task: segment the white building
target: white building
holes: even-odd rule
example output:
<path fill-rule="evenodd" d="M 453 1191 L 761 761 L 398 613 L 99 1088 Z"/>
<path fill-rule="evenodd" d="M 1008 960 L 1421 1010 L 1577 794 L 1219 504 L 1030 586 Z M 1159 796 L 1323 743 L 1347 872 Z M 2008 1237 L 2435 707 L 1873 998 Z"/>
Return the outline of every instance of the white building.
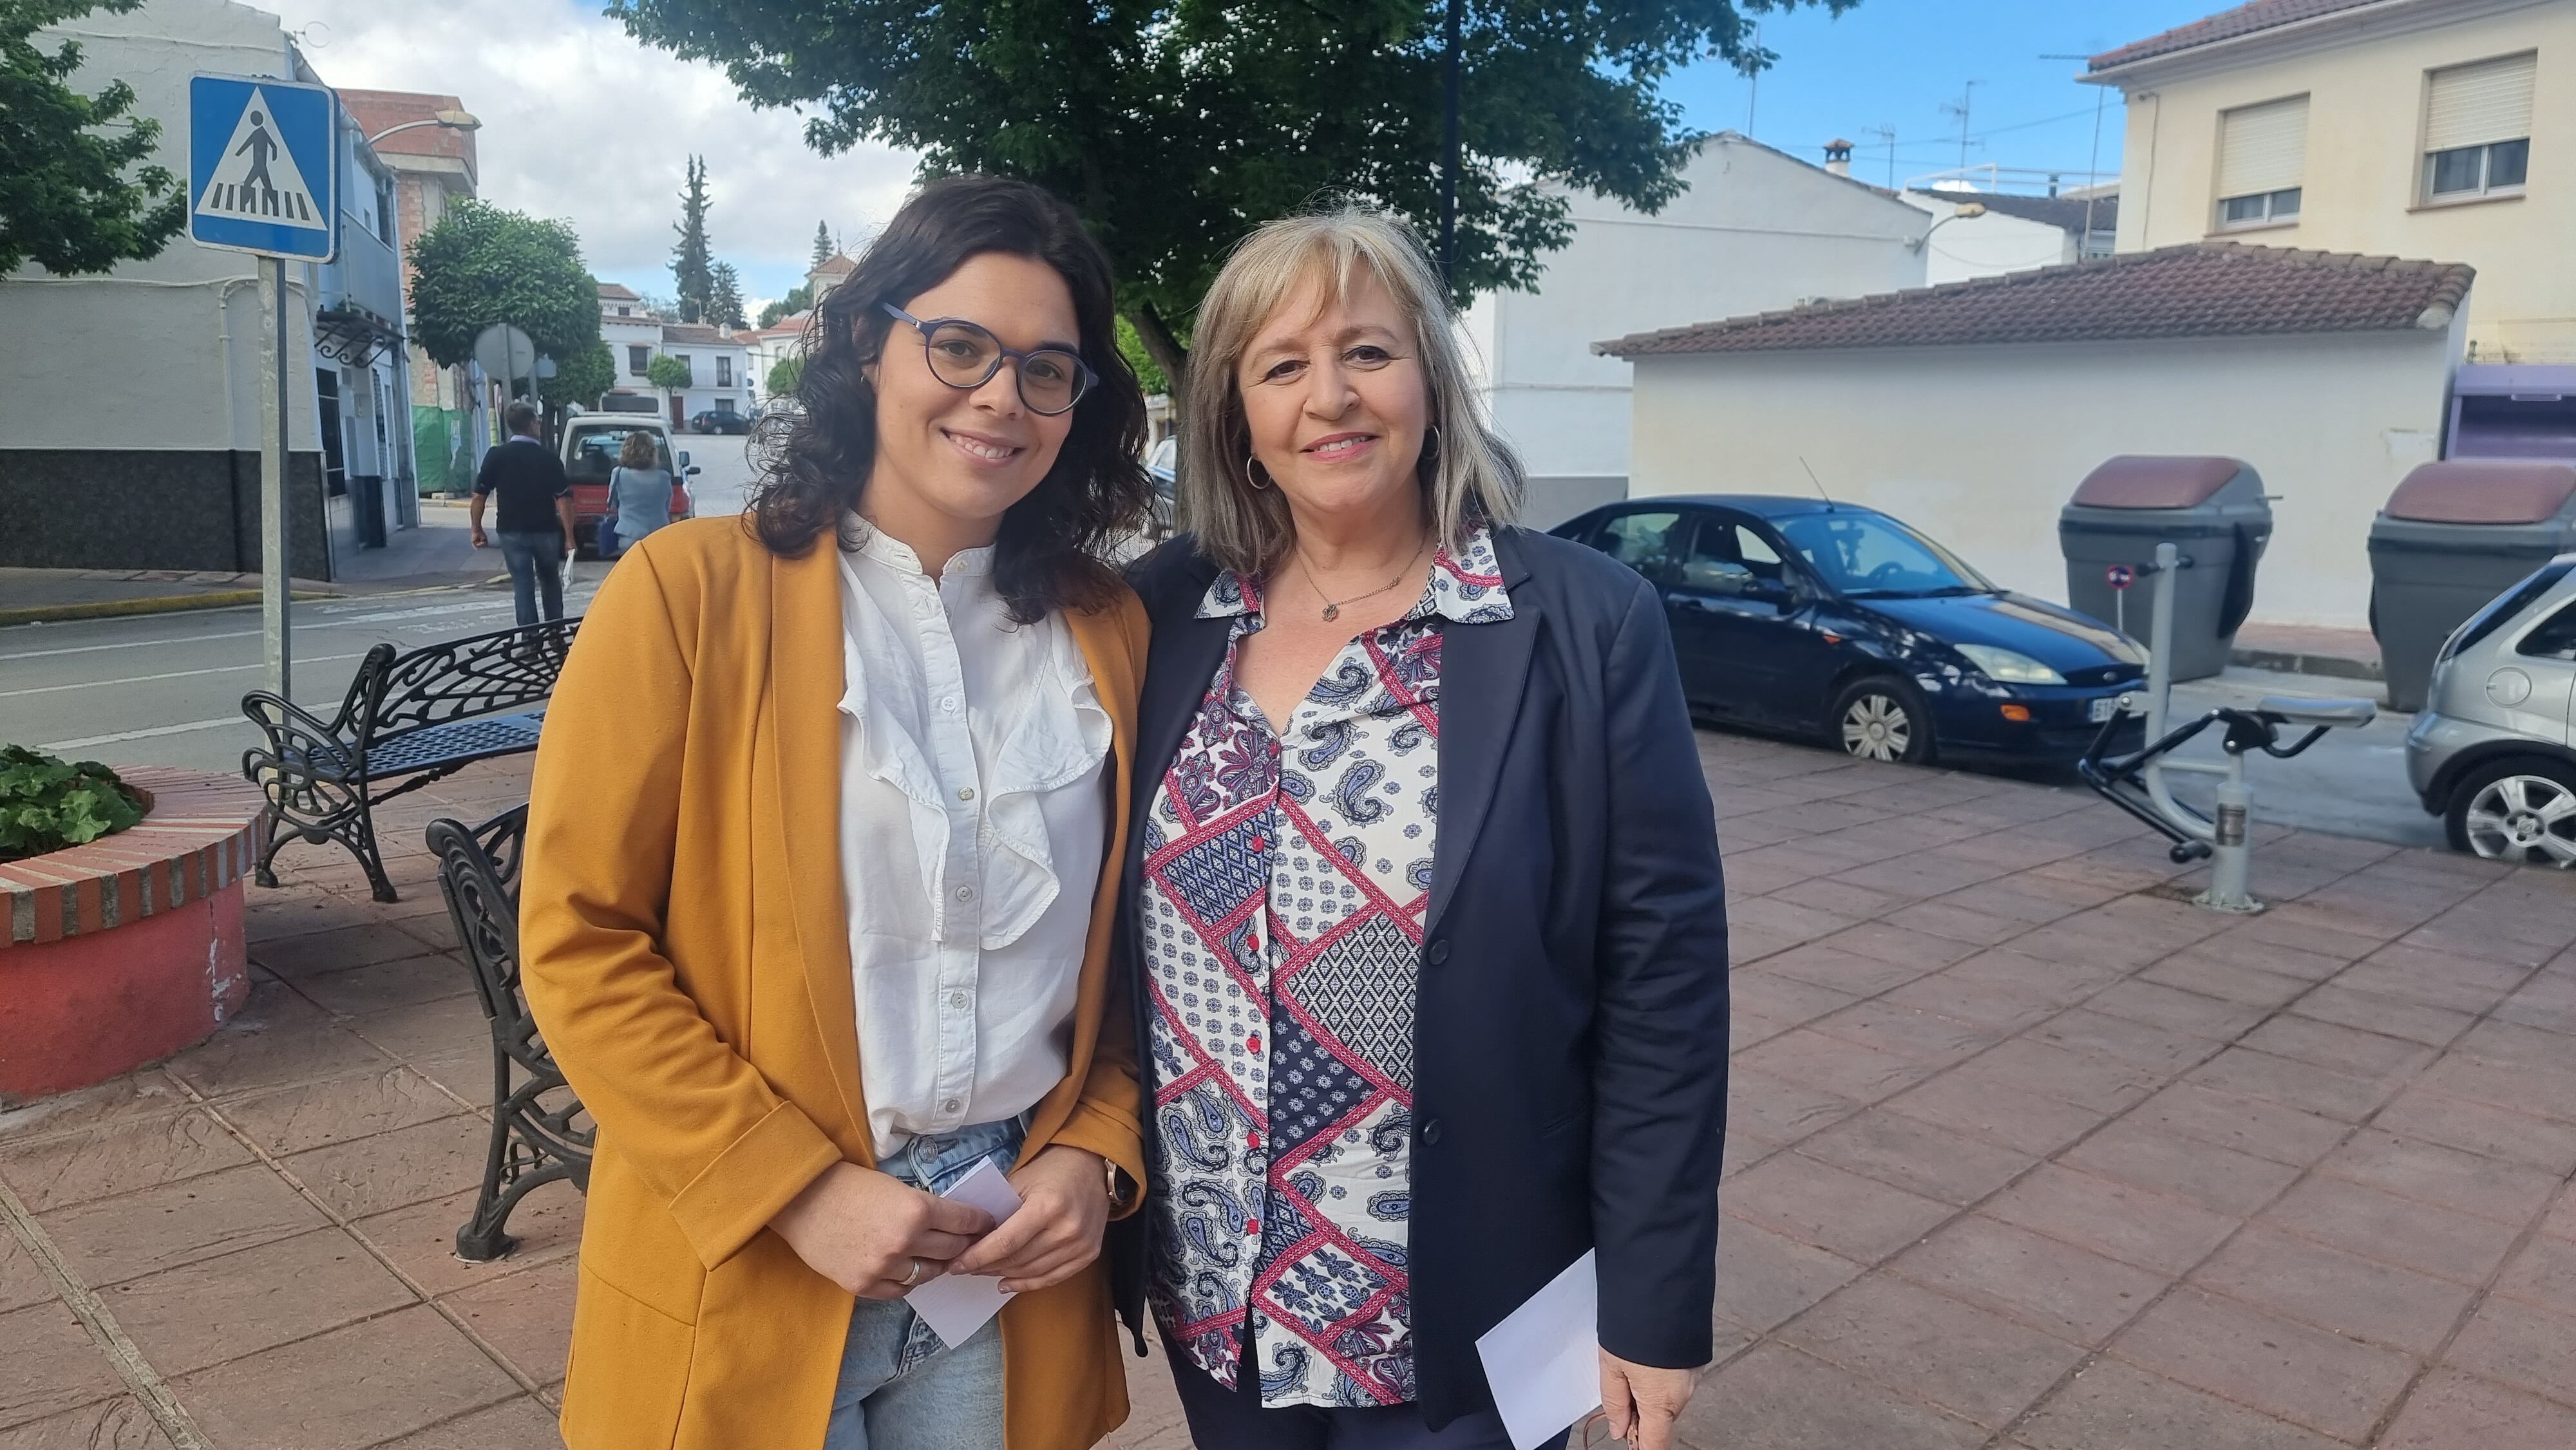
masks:
<path fill-rule="evenodd" d="M 0 337 L 47 342 L 0 349 L 0 566 L 244 570 L 260 567 L 261 348 L 276 324 L 261 300 L 254 257 L 199 247 L 180 234 L 152 260 L 125 262 L 106 274 L 59 278 L 30 263 L 0 282 Z M 394 181 L 343 113 L 334 161 L 341 198 L 338 259 L 327 265 L 288 263 L 288 471 L 294 574 L 331 578 L 335 559 L 417 517 Z M 162 122 L 161 162 L 186 176 L 189 77 L 203 71 L 317 81 L 274 15 L 228 0 L 153 0 L 127 15 L 93 11 L 68 32 L 37 32 L 40 46 L 76 37 L 84 62 L 69 83 L 88 93 L 121 79 L 136 89 L 136 113 Z"/>
<path fill-rule="evenodd" d="M 2117 188 L 2105 188 L 2091 195 L 2034 196 L 1946 188 L 1902 191 L 1898 199 L 1935 217 L 1935 229 L 1926 241 L 1926 286 L 2068 263 L 2113 253 L 2118 211 Z M 1960 215 L 1971 205 L 1981 209 L 1977 215 Z"/>
<path fill-rule="evenodd" d="M 1889 194 L 1729 132 L 1707 138 L 1685 169 L 1686 191 L 1652 217 L 1583 192 L 1567 192 L 1574 229 L 1569 246 L 1548 256 L 1536 291 L 1488 293 L 1470 306 L 1462 323 L 1483 365 L 1482 390 L 1495 425 L 1517 448 L 1532 478 L 1530 521 L 1543 527 L 1626 491 L 1630 473 L 1629 368 L 1623 360 L 1594 354 L 1594 339 L 1699 320 L 1777 309 L 1808 299 L 1853 297 L 1918 285 L 1926 273 L 1921 242 L 1933 219 Z"/>
<path fill-rule="evenodd" d="M 753 385 L 753 411 L 762 411 L 778 404 L 784 395 L 773 393 L 770 387 L 771 374 L 778 364 L 802 352 L 805 330 L 813 315 L 809 311 L 784 316 L 772 327 L 735 334 L 744 342 L 747 373 Z"/>
<path fill-rule="evenodd" d="M 648 311 L 638 293 L 620 284 L 605 281 L 598 286 L 601 312 L 601 336 L 611 355 L 617 381 L 611 390 L 630 408 L 667 413 L 667 395 L 648 380 L 651 359 L 660 353 L 662 326 L 661 319 Z M 633 399 L 649 400 L 649 410 Z"/>
<path fill-rule="evenodd" d="M 2059 510 L 2090 469 L 2117 454 L 2227 455 L 2253 463 L 2275 500 L 2275 531 L 2260 570 L 2253 618 L 2267 622 L 2361 628 L 2368 617 L 2370 519 L 2407 470 L 2437 455 L 2452 375 L 2463 355 L 2468 266 L 2206 243 L 1631 336 L 1600 346 L 1635 365 L 1634 493 L 1829 493 L 1893 513 L 1942 541 L 2007 588 L 2064 601 L 2065 572 L 2055 530 Z"/>
<path fill-rule="evenodd" d="M 730 325 L 661 323 L 661 351 L 690 369 L 688 386 L 667 390 L 671 420 L 675 426 L 685 426 L 702 412 L 749 415 L 751 411 L 747 357 L 744 341 Z"/>

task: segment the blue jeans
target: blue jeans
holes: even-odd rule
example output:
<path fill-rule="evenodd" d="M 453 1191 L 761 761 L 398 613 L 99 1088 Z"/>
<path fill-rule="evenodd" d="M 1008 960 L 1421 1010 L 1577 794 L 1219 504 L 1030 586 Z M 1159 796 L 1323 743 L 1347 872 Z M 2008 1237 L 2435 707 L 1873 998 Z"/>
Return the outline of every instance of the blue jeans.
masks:
<path fill-rule="evenodd" d="M 903 1300 L 858 1299 L 854 1305 L 823 1450 L 1001 1450 L 1003 1443 L 1003 1357 L 999 1318 L 987 1323 L 961 1346 L 945 1347 Z M 913 1140 L 877 1167 L 933 1194 L 948 1189 L 987 1158 L 1006 1170 L 1015 1163 L 1025 1126 L 1015 1118 Z"/>
<path fill-rule="evenodd" d="M 499 531 L 496 536 L 512 579 L 517 624 L 524 625 L 563 618 L 563 591 L 561 569 L 563 550 L 561 531 Z M 543 615 L 539 613 L 538 591 L 542 589 Z"/>

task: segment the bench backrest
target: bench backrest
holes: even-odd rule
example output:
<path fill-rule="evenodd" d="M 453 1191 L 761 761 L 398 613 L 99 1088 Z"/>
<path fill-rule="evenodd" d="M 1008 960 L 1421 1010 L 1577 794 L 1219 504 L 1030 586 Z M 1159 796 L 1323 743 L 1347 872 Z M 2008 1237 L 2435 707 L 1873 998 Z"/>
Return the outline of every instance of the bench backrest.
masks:
<path fill-rule="evenodd" d="M 519 713 L 549 699 L 580 622 L 577 616 L 445 641 L 401 654 L 381 642 L 369 652 L 352 683 L 348 720 L 354 725 L 359 753 L 410 731 L 486 716 Z"/>

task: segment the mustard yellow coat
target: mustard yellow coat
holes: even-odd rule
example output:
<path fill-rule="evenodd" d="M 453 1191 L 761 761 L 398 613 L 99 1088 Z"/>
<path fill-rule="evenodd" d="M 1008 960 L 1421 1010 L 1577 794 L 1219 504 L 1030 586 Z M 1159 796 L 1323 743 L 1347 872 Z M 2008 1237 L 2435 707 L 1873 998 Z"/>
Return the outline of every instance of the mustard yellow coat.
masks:
<path fill-rule="evenodd" d="M 797 560 L 775 558 L 732 519 L 706 519 L 658 530 L 614 565 L 585 618 L 548 714 L 535 768 L 521 911 L 524 990 L 549 1046 L 598 1124 L 561 1431 L 575 1450 L 811 1450 L 823 1435 L 853 1301 L 764 1225 L 836 1160 L 870 1164 L 838 848 L 842 649 L 837 567 L 829 541 Z M 1062 1142 L 1097 1152 L 1143 1182 L 1137 1079 L 1128 1029 L 1102 1032 L 1147 622 L 1123 586 L 1114 608 L 1067 616 L 1113 724 L 1114 835 L 1097 889 L 1066 1078 L 1032 1111 L 1027 1152 Z M 1104 1259 L 1058 1287 L 1020 1295 L 1002 1313 L 1008 1450 L 1078 1450 L 1096 1443 L 1128 1413 Z"/>

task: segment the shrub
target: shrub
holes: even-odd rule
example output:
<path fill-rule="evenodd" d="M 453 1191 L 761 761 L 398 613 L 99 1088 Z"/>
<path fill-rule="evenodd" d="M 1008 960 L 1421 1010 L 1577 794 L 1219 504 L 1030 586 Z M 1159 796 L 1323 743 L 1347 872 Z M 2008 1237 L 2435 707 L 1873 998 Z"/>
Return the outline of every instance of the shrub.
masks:
<path fill-rule="evenodd" d="M 70 763 L 25 747 L 0 744 L 0 862 L 17 860 L 84 844 L 140 823 L 145 813 L 112 770 L 95 762 Z"/>

